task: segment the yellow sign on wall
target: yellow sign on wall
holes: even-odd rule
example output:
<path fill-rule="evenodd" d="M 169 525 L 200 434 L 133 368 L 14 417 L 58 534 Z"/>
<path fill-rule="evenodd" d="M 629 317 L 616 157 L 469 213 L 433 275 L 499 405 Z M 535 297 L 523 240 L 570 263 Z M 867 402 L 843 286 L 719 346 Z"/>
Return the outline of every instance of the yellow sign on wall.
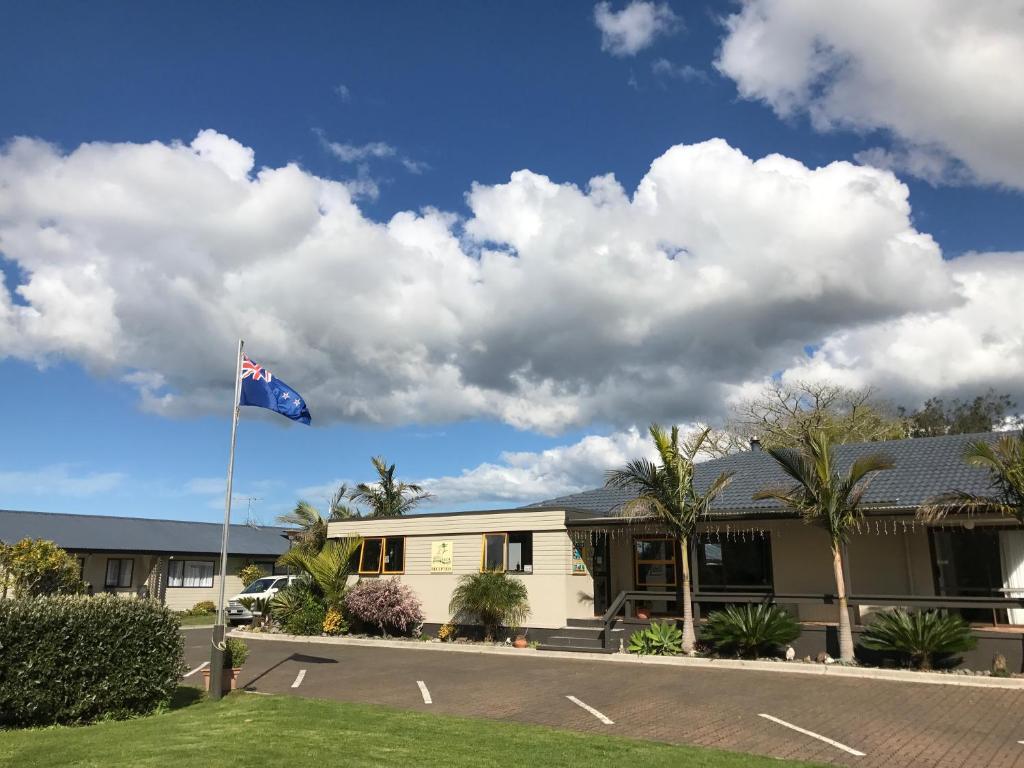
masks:
<path fill-rule="evenodd" d="M 431 573 L 451 573 L 453 569 L 453 552 L 454 546 L 452 541 L 435 541 L 431 543 L 431 565 L 430 569 Z"/>

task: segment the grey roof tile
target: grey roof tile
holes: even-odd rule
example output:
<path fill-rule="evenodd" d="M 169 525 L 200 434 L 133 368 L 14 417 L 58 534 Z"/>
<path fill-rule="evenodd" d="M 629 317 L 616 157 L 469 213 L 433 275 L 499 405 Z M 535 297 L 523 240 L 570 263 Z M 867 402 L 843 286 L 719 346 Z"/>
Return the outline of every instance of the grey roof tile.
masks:
<path fill-rule="evenodd" d="M 895 460 L 895 468 L 875 474 L 864 498 L 865 504 L 914 510 L 934 495 L 953 489 L 985 494 L 993 489 L 987 471 L 965 464 L 963 455 L 966 445 L 977 440 L 993 441 L 999 436 L 996 432 L 840 445 L 835 448 L 840 471 L 844 471 L 857 458 L 874 453 L 883 453 Z M 779 514 L 786 510 L 773 500 L 752 501 L 753 494 L 766 486 L 793 484 L 767 452 L 755 450 L 697 464 L 695 481 L 699 489 L 705 489 L 721 472 L 734 472 L 733 481 L 713 504 L 713 512 L 724 517 L 740 514 Z M 532 506 L 558 506 L 611 515 L 634 496 L 634 491 L 604 488 L 590 490 L 544 501 Z"/>
<path fill-rule="evenodd" d="M 215 523 L 110 516 L 0 510 L 0 540 L 10 543 L 25 538 L 40 538 L 52 541 L 63 548 L 82 551 L 158 552 L 188 554 L 214 554 L 220 551 L 222 525 Z M 229 554 L 277 557 L 289 548 L 284 534 L 287 529 L 277 527 L 256 528 L 244 525 L 231 525 L 229 533 Z"/>

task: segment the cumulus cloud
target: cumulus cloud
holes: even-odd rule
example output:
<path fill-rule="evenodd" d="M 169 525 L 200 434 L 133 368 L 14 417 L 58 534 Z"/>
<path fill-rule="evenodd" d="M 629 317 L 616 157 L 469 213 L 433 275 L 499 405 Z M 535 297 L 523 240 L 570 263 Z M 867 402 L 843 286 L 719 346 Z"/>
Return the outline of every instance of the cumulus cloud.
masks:
<path fill-rule="evenodd" d="M 956 312 L 970 301 L 961 271 L 945 262 L 933 238 L 913 228 L 907 188 L 887 171 L 841 162 L 814 169 L 775 154 L 754 161 L 721 140 L 673 147 L 655 160 L 636 189 L 628 193 L 612 175 L 595 177 L 582 189 L 524 169 L 502 184 L 472 186 L 466 218 L 431 208 L 400 212 L 382 223 L 365 217 L 345 184 L 312 175 L 295 165 L 256 169 L 249 150 L 223 135 L 203 132 L 193 144 L 85 144 L 68 153 L 37 139 L 16 139 L 0 151 L 0 251 L 14 267 L 0 286 L 0 354 L 44 363 L 59 357 L 76 361 L 97 375 L 117 376 L 138 389 L 143 408 L 166 415 L 219 412 L 230 392 L 235 339 L 244 336 L 251 356 L 285 378 L 310 402 L 315 422 L 436 423 L 484 417 L 548 433 L 598 421 L 619 429 L 653 420 L 698 420 L 718 414 L 729 388 L 791 365 L 793 349 L 906 318 Z"/>
<path fill-rule="evenodd" d="M 970 254 L 949 263 L 959 300 L 940 310 L 912 314 L 830 334 L 811 358 L 796 361 L 785 370 L 784 377 L 795 380 L 825 379 L 854 386 L 873 384 L 901 402 L 918 402 L 939 391 L 970 397 L 990 387 L 1019 396 L 1024 378 L 1024 336 L 1020 324 L 1019 298 L 1024 292 L 1024 253 Z"/>
<path fill-rule="evenodd" d="M 1024 2 L 963 3 L 958 0 L 872 0 L 856 3 L 785 0 L 752 0 L 726 20 L 727 33 L 715 66 L 734 81 L 742 97 L 762 100 L 783 117 L 805 111 L 817 129 L 889 130 L 904 145 L 902 170 L 934 176 L 936 162 L 961 164 L 974 181 L 1024 189 L 1024 146 L 1019 131 L 1024 122 L 1024 90 L 1020 86 L 1020 72 L 1024 71 Z M 922 166 L 920 152 L 929 154 L 931 160 Z"/>
<path fill-rule="evenodd" d="M 631 56 L 652 45 L 657 36 L 670 34 L 678 28 L 680 21 L 666 2 L 660 4 L 643 0 L 634 0 L 619 12 L 612 11 L 610 2 L 599 2 L 594 9 L 594 21 L 601 33 L 602 41 L 601 48 L 615 56 Z"/>
<path fill-rule="evenodd" d="M 64 464 L 58 464 L 31 470 L 0 471 L 0 494 L 53 495 L 76 497 L 84 497 L 112 491 L 124 481 L 124 474 L 116 472 L 110 472 L 75 474 L 71 466 Z"/>

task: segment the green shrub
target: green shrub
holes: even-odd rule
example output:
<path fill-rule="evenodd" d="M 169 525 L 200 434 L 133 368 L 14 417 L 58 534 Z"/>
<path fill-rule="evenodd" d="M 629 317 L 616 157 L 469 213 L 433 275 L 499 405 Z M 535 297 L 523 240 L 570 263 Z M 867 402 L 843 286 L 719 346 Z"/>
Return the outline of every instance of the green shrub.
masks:
<path fill-rule="evenodd" d="M 682 651 L 682 631 L 671 622 L 663 623 L 653 623 L 648 627 L 633 633 L 630 638 L 629 647 L 629 652 L 641 655 L 679 655 Z"/>
<path fill-rule="evenodd" d="M 224 664 L 225 668 L 240 668 L 245 662 L 249 654 L 249 649 L 245 642 L 237 638 L 228 638 L 226 641 L 226 650 Z"/>
<path fill-rule="evenodd" d="M 721 653 L 733 653 L 740 656 L 758 658 L 761 654 L 777 652 L 781 647 L 790 643 L 800 635 L 800 627 L 790 614 L 777 606 L 768 604 L 746 604 L 742 606 L 729 605 L 723 610 L 711 612 L 701 632 L 701 639 L 713 646 Z"/>
<path fill-rule="evenodd" d="M 200 616 L 212 614 L 216 612 L 216 605 L 211 601 L 207 600 L 196 603 L 193 607 L 186 612 L 189 616 Z"/>
<path fill-rule="evenodd" d="M 103 718 L 122 718 L 150 713 L 169 703 L 184 670 L 182 641 L 178 619 L 166 608 L 151 600 L 121 599 L 114 597 L 53 596 L 0 601 L 0 725 L 15 726 L 84 723 Z"/>
<path fill-rule="evenodd" d="M 896 652 L 903 655 L 913 665 L 922 669 L 931 669 L 938 658 L 948 662 L 948 657 L 974 648 L 977 642 L 968 625 L 960 616 L 948 614 L 945 610 L 911 611 L 895 609 L 877 615 L 861 636 L 860 645 L 871 650 Z"/>
<path fill-rule="evenodd" d="M 243 587 L 247 587 L 260 578 L 267 575 L 262 567 L 254 563 L 248 563 L 238 571 L 238 576 L 242 583 Z"/>
<path fill-rule="evenodd" d="M 451 597 L 449 607 L 453 622 L 464 624 L 477 622 L 483 626 L 486 640 L 491 640 L 496 636 L 499 626 L 518 627 L 524 623 L 530 612 L 527 588 L 523 582 L 502 572 L 486 572 L 461 576 Z"/>
<path fill-rule="evenodd" d="M 323 598 L 316 593 L 307 581 L 300 579 L 279 592 L 271 599 L 271 615 L 286 633 L 297 635 L 321 635 L 328 608 Z"/>
<path fill-rule="evenodd" d="M 42 539 L 34 540 L 25 538 L 12 545 L 0 544 L 0 580 L 5 598 L 10 588 L 17 597 L 28 597 L 57 594 L 79 594 L 85 589 L 79 575 L 80 569 L 77 559 L 53 543 Z"/>

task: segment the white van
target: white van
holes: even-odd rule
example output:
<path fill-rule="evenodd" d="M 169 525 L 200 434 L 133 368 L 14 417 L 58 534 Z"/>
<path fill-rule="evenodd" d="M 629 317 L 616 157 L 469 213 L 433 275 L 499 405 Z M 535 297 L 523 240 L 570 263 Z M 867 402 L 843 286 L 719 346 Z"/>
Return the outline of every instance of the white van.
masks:
<path fill-rule="evenodd" d="M 253 618 L 253 613 L 240 602 L 240 598 L 268 599 L 296 580 L 298 576 L 268 576 L 260 578 L 253 582 L 241 592 L 230 598 L 227 608 L 227 618 L 230 623 L 250 622 Z"/>

